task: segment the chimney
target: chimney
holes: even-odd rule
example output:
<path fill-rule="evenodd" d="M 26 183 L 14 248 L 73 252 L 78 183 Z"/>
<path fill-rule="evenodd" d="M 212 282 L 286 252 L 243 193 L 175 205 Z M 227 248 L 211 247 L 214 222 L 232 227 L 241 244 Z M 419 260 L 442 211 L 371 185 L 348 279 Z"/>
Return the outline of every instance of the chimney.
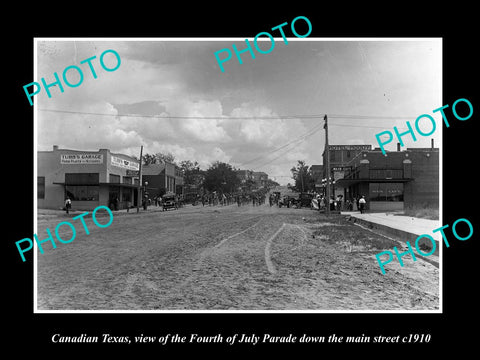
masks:
<path fill-rule="evenodd" d="M 58 145 L 53 145 L 53 151 L 57 151 L 58 149 Z"/>
<path fill-rule="evenodd" d="M 431 148 L 434 149 L 434 140 L 432 137 L 431 142 Z"/>
<path fill-rule="evenodd" d="M 397 151 L 400 152 L 400 144 L 398 141 L 397 146 Z"/>

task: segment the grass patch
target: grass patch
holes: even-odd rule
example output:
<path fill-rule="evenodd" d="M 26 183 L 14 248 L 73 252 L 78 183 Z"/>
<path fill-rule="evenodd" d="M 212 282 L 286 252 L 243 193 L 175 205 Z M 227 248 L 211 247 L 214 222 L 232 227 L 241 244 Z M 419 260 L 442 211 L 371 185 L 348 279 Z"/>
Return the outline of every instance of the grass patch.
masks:
<path fill-rule="evenodd" d="M 349 223 L 346 224 L 329 226 L 324 226 L 314 229 L 312 234 L 318 239 L 327 243 L 344 247 L 345 246 L 349 246 L 359 250 L 363 248 L 364 250 L 375 249 L 388 249 L 398 245 L 395 241 L 376 234 Z"/>
<path fill-rule="evenodd" d="M 403 215 L 406 216 L 411 216 L 411 217 L 427 219 L 432 220 L 439 220 L 439 209 L 435 208 L 425 207 L 416 207 L 418 208 L 413 208 L 405 209 Z"/>

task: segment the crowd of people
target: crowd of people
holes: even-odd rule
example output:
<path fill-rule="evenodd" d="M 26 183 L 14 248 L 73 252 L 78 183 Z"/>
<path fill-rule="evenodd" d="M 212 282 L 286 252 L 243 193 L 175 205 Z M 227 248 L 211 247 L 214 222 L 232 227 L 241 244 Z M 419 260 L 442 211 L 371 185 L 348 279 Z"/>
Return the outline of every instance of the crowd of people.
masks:
<path fill-rule="evenodd" d="M 239 206 L 251 205 L 256 206 L 264 205 L 266 202 L 267 194 L 270 207 L 274 205 L 281 206 L 283 205 L 289 207 L 294 205 L 294 198 L 285 196 L 282 199 L 279 192 L 269 192 L 266 188 L 256 192 L 231 194 L 229 193 L 220 193 L 214 192 L 197 196 L 192 200 L 192 205 L 213 206 L 226 206 L 236 204 Z M 360 211 L 362 214 L 366 208 L 366 201 L 365 196 L 359 196 L 343 201 L 343 195 L 338 195 L 337 197 L 331 196 L 328 202 L 331 211 Z M 320 210 L 325 210 L 327 204 L 327 200 L 325 195 L 313 192 L 311 207 Z M 147 207 L 154 204 L 157 208 L 163 206 L 163 200 L 161 195 L 155 196 L 151 200 L 146 194 L 142 200 L 142 206 L 146 211 Z M 175 202 L 179 208 L 185 205 L 184 199 L 179 195 L 175 195 Z M 72 205 L 71 201 L 67 196 L 64 209 L 68 214 Z M 109 205 L 114 210 L 118 210 L 118 198 L 114 198 Z M 128 203 L 127 209 L 130 207 Z"/>
<path fill-rule="evenodd" d="M 254 206 L 258 206 L 264 204 L 266 200 L 266 196 L 265 192 L 247 193 L 242 193 L 232 194 L 228 193 L 221 194 L 213 193 L 203 195 L 198 197 L 198 201 L 204 206 L 214 206 L 218 205 L 223 206 L 231 205 L 236 203 L 238 206 L 242 206 L 250 204 Z"/>
<path fill-rule="evenodd" d="M 209 206 L 226 206 L 234 204 L 241 206 L 250 204 L 254 206 L 265 204 L 266 200 L 266 190 L 264 191 L 260 191 L 248 193 L 235 193 L 237 194 L 212 192 L 201 195 L 199 194 L 188 202 L 195 206 L 201 204 L 202 207 Z M 148 198 L 148 205 L 162 206 L 162 202 L 163 200 L 161 196 L 155 196 L 152 201 Z M 176 195 L 175 200 L 180 208 L 187 203 L 185 201 L 180 195 Z"/>
<path fill-rule="evenodd" d="M 360 211 L 362 214 L 366 208 L 366 200 L 364 195 L 360 196 L 351 198 L 343 201 L 343 195 L 338 195 L 337 197 L 331 196 L 328 202 L 331 211 Z M 327 205 L 327 201 L 326 196 L 319 194 L 314 194 L 314 198 L 316 201 L 319 210 L 323 210 Z"/>

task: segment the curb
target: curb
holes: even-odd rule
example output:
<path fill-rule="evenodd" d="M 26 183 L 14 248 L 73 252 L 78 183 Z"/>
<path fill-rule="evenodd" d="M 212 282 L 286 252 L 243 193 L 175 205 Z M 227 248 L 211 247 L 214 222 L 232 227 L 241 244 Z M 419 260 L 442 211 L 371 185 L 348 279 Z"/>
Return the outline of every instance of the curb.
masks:
<path fill-rule="evenodd" d="M 399 239 L 403 243 L 409 242 L 412 247 L 415 247 L 415 242 L 418 237 L 423 234 L 418 234 L 410 232 L 406 230 L 402 230 L 390 227 L 386 225 L 380 224 L 370 221 L 356 217 L 353 215 L 347 215 L 347 218 L 354 219 L 353 222 L 363 225 L 368 228 L 376 231 L 381 234 L 391 236 Z M 430 249 L 431 249 L 431 242 L 425 238 L 423 238 L 418 242 L 419 246 L 424 245 Z M 434 251 L 433 255 L 439 256 L 439 249 L 441 245 L 438 240 L 434 239 L 436 246 L 435 253 Z"/>

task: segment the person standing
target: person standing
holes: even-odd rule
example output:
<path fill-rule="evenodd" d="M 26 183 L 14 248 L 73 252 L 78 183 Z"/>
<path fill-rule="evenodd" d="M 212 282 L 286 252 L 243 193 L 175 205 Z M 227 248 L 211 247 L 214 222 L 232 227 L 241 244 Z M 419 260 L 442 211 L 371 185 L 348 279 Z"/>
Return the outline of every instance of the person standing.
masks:
<path fill-rule="evenodd" d="M 68 196 L 65 201 L 65 209 L 67 214 L 69 214 L 69 210 L 71 209 L 71 205 L 72 203 L 70 198 Z"/>
<path fill-rule="evenodd" d="M 329 200 L 329 203 L 330 211 L 334 211 L 335 209 L 335 204 L 336 206 L 334 196 L 331 196 Z"/>
<path fill-rule="evenodd" d="M 362 196 L 358 201 L 360 212 L 362 214 L 364 213 L 366 204 L 365 196 Z"/>
<path fill-rule="evenodd" d="M 342 201 L 343 197 L 342 195 L 338 195 L 336 199 L 336 206 L 335 206 L 337 211 L 341 211 L 342 209 Z"/>

